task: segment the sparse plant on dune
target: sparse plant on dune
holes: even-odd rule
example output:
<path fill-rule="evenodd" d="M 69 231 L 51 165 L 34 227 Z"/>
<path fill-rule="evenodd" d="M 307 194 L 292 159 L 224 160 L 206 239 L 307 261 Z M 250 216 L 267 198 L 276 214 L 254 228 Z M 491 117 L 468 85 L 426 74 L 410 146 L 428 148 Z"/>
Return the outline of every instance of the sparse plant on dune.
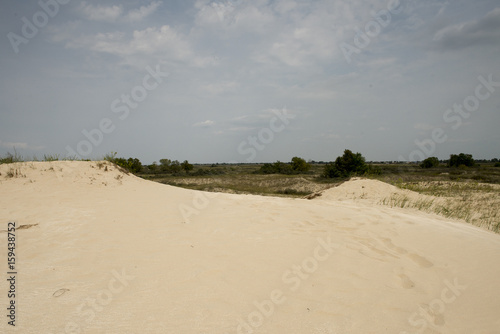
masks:
<path fill-rule="evenodd" d="M 0 164 L 2 164 L 20 162 L 24 161 L 22 156 L 18 154 L 15 148 L 14 149 L 14 154 L 13 154 L 9 152 L 8 151 L 5 157 L 0 157 Z"/>
<path fill-rule="evenodd" d="M 51 161 L 58 161 L 59 159 L 59 154 L 45 154 L 43 160 L 46 161 L 50 162 Z"/>

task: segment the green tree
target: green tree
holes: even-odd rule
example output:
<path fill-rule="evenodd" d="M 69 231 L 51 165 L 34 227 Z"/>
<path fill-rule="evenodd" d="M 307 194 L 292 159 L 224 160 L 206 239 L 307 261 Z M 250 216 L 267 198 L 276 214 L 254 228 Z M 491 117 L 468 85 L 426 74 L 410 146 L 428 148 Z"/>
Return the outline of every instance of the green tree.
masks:
<path fill-rule="evenodd" d="M 147 166 L 150 172 L 154 174 L 158 172 L 159 168 L 159 167 L 156 161 L 151 164 Z"/>
<path fill-rule="evenodd" d="M 171 162 L 170 167 L 170 172 L 173 174 L 179 174 L 182 169 L 181 164 L 176 160 L 175 160 Z"/>
<path fill-rule="evenodd" d="M 161 159 L 159 160 L 160 164 L 159 169 L 163 172 L 170 172 L 170 168 L 171 164 L 172 163 L 170 159 Z"/>
<path fill-rule="evenodd" d="M 350 150 L 346 149 L 343 155 L 336 158 L 335 162 L 326 165 L 323 172 L 323 176 L 328 178 L 339 177 L 349 177 L 355 175 L 362 175 L 366 173 L 369 169 L 364 157 L 359 153 L 354 153 Z"/>
<path fill-rule="evenodd" d="M 284 174 L 288 175 L 293 174 L 293 170 L 291 165 L 289 164 L 278 161 L 273 164 L 277 174 Z"/>
<path fill-rule="evenodd" d="M 353 175 L 362 175 L 367 171 L 368 167 L 365 162 L 365 158 L 359 153 L 354 154 L 351 150 L 346 149 L 342 157 L 337 157 L 335 164 L 337 169 L 341 174 L 342 176 L 347 177 Z"/>
<path fill-rule="evenodd" d="M 181 164 L 182 170 L 183 168 L 186 173 L 189 173 L 189 171 L 193 170 L 194 166 L 187 161 L 189 160 L 186 160 Z"/>
<path fill-rule="evenodd" d="M 430 158 L 426 158 L 420 165 L 421 168 L 429 168 L 438 167 L 439 165 L 439 159 L 436 157 L 428 157 Z"/>
<path fill-rule="evenodd" d="M 322 175 L 322 177 L 327 178 L 336 178 L 341 177 L 341 173 L 337 170 L 335 163 L 336 162 L 332 162 L 325 165 Z"/>
<path fill-rule="evenodd" d="M 475 162 L 471 154 L 467 154 L 461 153 L 458 155 L 453 155 L 455 154 L 450 155 L 450 160 L 449 158 L 448 165 L 450 167 L 458 167 L 462 165 L 469 167 L 473 167 L 475 164 Z"/>
<path fill-rule="evenodd" d="M 139 159 L 135 158 L 127 158 L 129 159 L 121 158 L 113 158 L 112 162 L 121 167 L 133 173 L 138 173 L 142 171 L 142 164 Z"/>
<path fill-rule="evenodd" d="M 139 159 L 135 158 L 129 158 L 127 161 L 129 166 L 129 170 L 133 173 L 137 173 L 141 172 L 142 168 L 142 164 Z"/>
<path fill-rule="evenodd" d="M 308 172 L 311 167 L 312 166 L 303 159 L 299 157 L 293 157 L 291 161 L 291 166 L 294 171 L 300 173 L 304 173 Z"/>

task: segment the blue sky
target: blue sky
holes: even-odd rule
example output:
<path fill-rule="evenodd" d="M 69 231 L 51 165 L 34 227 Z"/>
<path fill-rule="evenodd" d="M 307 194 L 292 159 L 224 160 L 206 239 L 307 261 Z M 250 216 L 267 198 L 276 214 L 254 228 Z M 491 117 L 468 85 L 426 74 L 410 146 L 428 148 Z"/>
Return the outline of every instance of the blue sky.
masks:
<path fill-rule="evenodd" d="M 326 161 L 332 160 L 347 148 L 360 152 L 369 160 L 420 160 L 431 155 L 444 159 L 455 153 L 472 153 L 476 159 L 500 157 L 500 3 L 496 1 L 405 1 L 267 0 L 245 1 L 88 1 L 66 0 L 17 1 L 8 0 L 1 3 L 0 94 L 0 155 L 16 151 L 26 157 L 55 154 L 97 159 L 115 150 L 119 156 L 137 157 L 147 164 L 165 158 L 198 162 L 240 162 L 289 161 L 293 156 Z"/>

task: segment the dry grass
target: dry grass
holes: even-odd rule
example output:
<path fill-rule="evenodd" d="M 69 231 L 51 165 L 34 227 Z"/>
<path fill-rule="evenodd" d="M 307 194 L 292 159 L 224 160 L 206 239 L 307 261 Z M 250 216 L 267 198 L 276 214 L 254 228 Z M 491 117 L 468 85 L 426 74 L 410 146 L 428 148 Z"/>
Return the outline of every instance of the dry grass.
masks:
<path fill-rule="evenodd" d="M 486 184 L 474 182 L 456 182 L 436 181 L 434 182 L 421 182 L 399 183 L 395 185 L 401 188 L 411 190 L 426 196 L 422 196 L 410 198 L 409 196 L 395 194 L 388 198 L 382 199 L 381 204 L 388 205 L 392 207 L 411 208 L 434 213 L 450 218 L 463 220 L 469 223 L 495 232 L 500 234 L 500 216 L 498 212 L 500 207 L 500 185 L 492 184 Z"/>
<path fill-rule="evenodd" d="M 180 177 L 168 177 L 161 179 L 154 180 L 166 184 L 199 190 L 221 192 L 231 193 L 250 194 L 281 196 L 303 197 L 331 187 L 333 184 L 320 184 L 306 176 L 269 175 L 249 174 L 231 174 L 227 175 L 220 175 L 197 177 L 192 176 Z"/>

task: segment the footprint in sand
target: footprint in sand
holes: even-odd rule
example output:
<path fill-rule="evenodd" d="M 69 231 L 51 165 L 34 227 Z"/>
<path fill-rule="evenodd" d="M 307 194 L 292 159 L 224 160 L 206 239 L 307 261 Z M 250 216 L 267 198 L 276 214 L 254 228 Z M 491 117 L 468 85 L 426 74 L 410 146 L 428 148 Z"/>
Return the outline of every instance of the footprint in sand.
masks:
<path fill-rule="evenodd" d="M 407 256 L 421 267 L 428 268 L 432 267 L 434 264 L 423 257 L 419 255 L 412 253 L 408 254 L 409 255 Z"/>
<path fill-rule="evenodd" d="M 401 268 L 399 269 L 395 269 L 394 271 L 396 278 L 398 286 L 399 284 L 402 288 L 406 289 L 410 289 L 415 287 L 415 283 L 405 274 L 403 269 Z"/>
<path fill-rule="evenodd" d="M 416 263 L 421 267 L 425 268 L 429 268 L 433 266 L 434 264 L 425 258 L 419 255 L 413 253 L 409 253 L 406 249 L 399 247 L 393 244 L 392 240 L 388 238 L 380 238 L 380 239 L 388 249 L 390 249 L 402 255 L 406 254 L 410 259 Z"/>
<path fill-rule="evenodd" d="M 407 276 L 404 274 L 399 274 L 398 276 L 401 282 L 401 286 L 406 289 L 410 289 L 414 287 L 415 285 L 413 281 Z"/>
<path fill-rule="evenodd" d="M 408 252 L 406 249 L 399 247 L 393 244 L 392 240 L 388 238 L 380 238 L 380 239 L 384 244 L 386 247 L 392 250 L 397 252 L 399 254 L 407 254 Z"/>
<path fill-rule="evenodd" d="M 398 257 L 388 252 L 375 246 L 373 241 L 359 241 L 359 242 L 367 247 L 373 252 L 383 256 L 387 256 L 395 258 L 397 258 Z"/>
<path fill-rule="evenodd" d="M 433 318 L 433 324 L 437 326 L 444 326 L 446 322 L 445 321 L 443 313 L 439 312 L 435 312 L 429 305 L 425 304 L 421 304 L 421 308 L 427 311 L 426 312 L 426 313 Z"/>

